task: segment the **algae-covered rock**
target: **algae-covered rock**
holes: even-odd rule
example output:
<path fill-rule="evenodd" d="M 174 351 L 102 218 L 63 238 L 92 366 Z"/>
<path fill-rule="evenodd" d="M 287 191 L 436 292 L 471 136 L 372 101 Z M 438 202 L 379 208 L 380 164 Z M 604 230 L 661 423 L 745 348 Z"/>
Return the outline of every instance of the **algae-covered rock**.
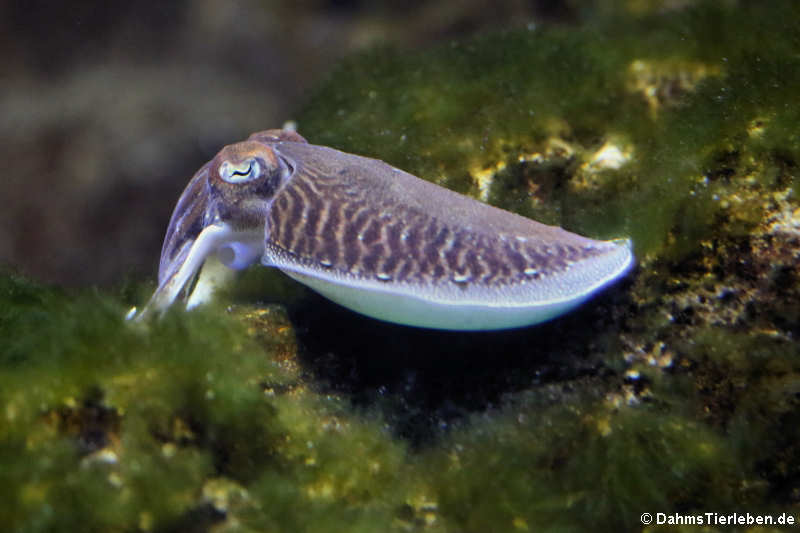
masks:
<path fill-rule="evenodd" d="M 227 524 L 251 531 L 280 530 L 330 531 L 329 526 L 368 531 L 382 523 L 387 529 L 412 494 L 408 476 L 401 476 L 405 444 L 392 440 L 378 421 L 355 416 L 338 397 L 313 393 L 284 355 L 296 352 L 291 328 L 282 309 L 234 310 L 229 314 L 218 308 L 191 314 L 175 313 L 148 325 L 125 323 L 123 307 L 115 299 L 92 293 L 65 293 L 6 274 L 0 278 L 0 363 L 0 398 L 3 408 L 0 430 L 0 481 L 4 527 L 11 531 L 205 530 L 227 518 Z M 256 342 L 255 338 L 269 331 L 269 342 Z"/>
<path fill-rule="evenodd" d="M 346 63 L 318 93 L 298 122 L 311 140 L 359 150 L 504 208 L 595 237 L 632 236 L 640 264 L 622 298 L 609 297 L 605 323 L 572 316 L 538 329 L 548 339 L 558 336 L 560 343 L 548 344 L 531 332 L 526 341 L 560 362 L 579 354 L 585 372 L 613 375 L 603 383 L 574 383 L 575 375 L 544 378 L 617 400 L 620 409 L 601 416 L 606 428 L 622 427 L 596 440 L 583 436 L 581 424 L 562 414 L 548 420 L 543 433 L 567 432 L 540 450 L 530 442 L 551 437 L 519 429 L 499 443 L 503 415 L 467 425 L 467 436 L 481 428 L 486 438 L 456 453 L 463 476 L 448 494 L 450 509 L 479 500 L 453 527 L 469 530 L 488 530 L 490 516 L 517 529 L 580 523 L 581 518 L 548 515 L 549 510 L 581 508 L 581 514 L 630 528 L 637 524 L 636 509 L 768 508 L 798 502 L 796 403 L 800 301 L 800 240 L 797 191 L 800 156 L 799 115 L 794 87 L 800 86 L 800 30 L 789 21 L 800 15 L 796 2 L 773 2 L 768 6 L 698 3 L 667 15 L 615 16 L 586 29 L 540 29 L 492 34 L 414 56 L 384 50 Z M 530 419 L 531 405 L 504 410 L 507 420 Z M 585 443 L 555 460 L 550 447 L 561 450 L 573 438 Z M 599 417 L 597 401 L 572 407 L 585 416 Z M 500 472 L 487 488 L 486 475 Z M 609 463 L 589 459 L 607 454 Z M 506 384 L 506 392 L 526 389 Z"/>
<path fill-rule="evenodd" d="M 792 1 L 768 3 L 696 3 L 662 12 L 601 10 L 591 24 L 500 32 L 413 53 L 380 48 L 346 61 L 314 94 L 297 118 L 300 130 L 310 141 L 377 158 L 504 208 L 590 236 L 632 236 L 640 264 L 627 280 L 572 314 L 541 326 L 508 332 L 468 333 L 436 332 L 381 323 L 346 311 L 265 269 L 253 269 L 215 304 L 189 313 L 174 309 L 161 320 L 136 325 L 122 320 L 126 306 L 147 296 L 130 288 L 119 294 L 64 292 L 6 272 L 0 279 L 0 515 L 11 530 L 276 531 L 414 531 L 639 530 L 643 513 L 705 517 L 704 512 L 795 515 L 800 496 L 800 347 L 800 205 L 798 201 L 800 49 L 799 6 Z M 701 524 L 724 531 L 725 523 Z"/>

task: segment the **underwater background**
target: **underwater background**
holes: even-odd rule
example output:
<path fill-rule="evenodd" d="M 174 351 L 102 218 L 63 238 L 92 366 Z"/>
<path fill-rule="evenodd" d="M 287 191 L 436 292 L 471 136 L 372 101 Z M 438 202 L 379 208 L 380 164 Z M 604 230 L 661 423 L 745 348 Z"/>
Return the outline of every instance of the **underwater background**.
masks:
<path fill-rule="evenodd" d="M 732 514 L 800 519 L 800 201 L 800 3 L 793 1 L 600 1 L 410 2 L 208 0 L 151 4 L 0 2 L 0 130 L 6 171 L 0 185 L 0 525 L 10 531 L 442 531 L 778 531 L 787 526 L 724 522 Z M 631 237 L 638 264 L 627 278 L 571 314 L 536 327 L 489 333 L 438 332 L 383 323 L 348 312 L 270 269 L 250 268 L 211 305 L 135 327 L 122 319 L 131 305 L 142 305 L 153 290 L 162 236 L 175 201 L 192 174 L 224 145 L 291 120 L 310 142 L 378 159 L 499 207 L 594 238 Z"/>

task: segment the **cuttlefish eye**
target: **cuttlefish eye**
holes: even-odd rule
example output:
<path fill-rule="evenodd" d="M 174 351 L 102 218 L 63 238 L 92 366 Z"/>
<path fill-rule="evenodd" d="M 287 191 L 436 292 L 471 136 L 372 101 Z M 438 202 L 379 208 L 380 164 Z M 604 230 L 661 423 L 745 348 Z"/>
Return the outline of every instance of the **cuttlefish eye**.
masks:
<path fill-rule="evenodd" d="M 239 184 L 249 182 L 259 178 L 262 174 L 261 166 L 256 158 L 250 158 L 238 163 L 234 163 L 230 161 L 226 161 L 222 162 L 219 168 L 219 176 L 225 181 L 232 184 Z"/>
<path fill-rule="evenodd" d="M 282 180 L 288 177 L 289 168 L 285 162 L 281 160 L 272 148 L 261 143 L 253 141 L 247 141 L 224 147 L 217 155 L 211 165 L 210 171 L 209 184 L 213 192 L 221 195 L 224 201 L 237 204 L 245 200 L 248 195 L 254 195 L 264 198 L 272 196 Z"/>

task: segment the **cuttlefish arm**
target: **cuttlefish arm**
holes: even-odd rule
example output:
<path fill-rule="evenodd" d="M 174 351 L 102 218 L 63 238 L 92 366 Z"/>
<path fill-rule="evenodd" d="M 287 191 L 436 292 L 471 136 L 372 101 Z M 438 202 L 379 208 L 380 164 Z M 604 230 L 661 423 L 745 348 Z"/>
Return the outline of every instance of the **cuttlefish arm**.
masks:
<path fill-rule="evenodd" d="M 501 329 L 536 324 L 568 311 L 624 275 L 634 263 L 630 240 L 598 241 L 504 211 L 437 186 L 379 161 L 310 144 L 294 132 L 270 130 L 253 134 L 247 141 L 226 147 L 194 176 L 175 207 L 162 250 L 157 291 L 139 317 L 163 312 L 185 291 L 206 259 L 213 256 L 232 269 L 243 268 L 259 260 L 264 266 L 273 266 L 339 304 L 374 318 L 408 325 L 455 330 Z"/>

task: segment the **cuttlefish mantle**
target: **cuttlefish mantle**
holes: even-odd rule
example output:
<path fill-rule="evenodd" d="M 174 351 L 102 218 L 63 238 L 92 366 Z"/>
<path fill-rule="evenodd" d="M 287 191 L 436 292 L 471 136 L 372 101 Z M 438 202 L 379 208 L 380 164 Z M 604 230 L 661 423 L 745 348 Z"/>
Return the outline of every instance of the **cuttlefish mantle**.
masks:
<path fill-rule="evenodd" d="M 569 311 L 624 275 L 634 262 L 630 240 L 599 241 L 530 220 L 430 183 L 380 161 L 310 144 L 295 131 L 269 130 L 253 134 L 245 141 L 225 147 L 196 173 L 179 199 L 167 229 L 160 260 L 158 288 L 138 318 L 161 313 L 188 290 L 199 269 L 210 257 L 232 269 L 242 269 L 256 262 L 279 269 L 324 296 L 352 310 L 380 320 L 420 327 L 456 330 L 487 330 L 519 327 L 539 323 Z M 188 303 L 201 299 L 189 296 Z"/>

